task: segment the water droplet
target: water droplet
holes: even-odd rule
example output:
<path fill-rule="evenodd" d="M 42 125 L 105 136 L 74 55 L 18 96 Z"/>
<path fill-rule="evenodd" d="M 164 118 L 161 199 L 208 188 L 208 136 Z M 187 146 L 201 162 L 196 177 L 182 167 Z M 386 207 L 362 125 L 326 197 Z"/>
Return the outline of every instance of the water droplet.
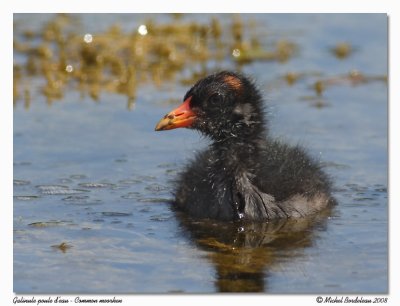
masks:
<path fill-rule="evenodd" d="M 138 28 L 138 33 L 143 36 L 147 35 L 148 33 L 148 31 L 146 25 L 140 25 Z"/>
<path fill-rule="evenodd" d="M 88 33 L 86 34 L 85 34 L 83 39 L 84 41 L 85 42 L 89 44 L 90 43 L 92 43 L 93 39 L 93 38 L 92 34 Z"/>
<path fill-rule="evenodd" d="M 66 71 L 66 72 L 70 73 L 74 71 L 72 70 L 74 70 L 72 65 L 67 65 L 65 69 Z"/>
<path fill-rule="evenodd" d="M 238 57 L 241 55 L 241 51 L 239 49 L 235 49 L 232 51 L 232 55 L 237 58 Z"/>

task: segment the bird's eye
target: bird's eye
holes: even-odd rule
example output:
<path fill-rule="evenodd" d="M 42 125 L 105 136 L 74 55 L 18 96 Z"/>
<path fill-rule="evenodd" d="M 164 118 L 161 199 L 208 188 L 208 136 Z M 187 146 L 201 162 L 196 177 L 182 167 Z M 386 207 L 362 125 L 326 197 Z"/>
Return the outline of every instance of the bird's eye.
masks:
<path fill-rule="evenodd" d="M 208 98 L 207 103 L 208 104 L 211 106 L 220 106 L 222 104 L 223 100 L 223 95 L 219 93 L 214 93 Z"/>

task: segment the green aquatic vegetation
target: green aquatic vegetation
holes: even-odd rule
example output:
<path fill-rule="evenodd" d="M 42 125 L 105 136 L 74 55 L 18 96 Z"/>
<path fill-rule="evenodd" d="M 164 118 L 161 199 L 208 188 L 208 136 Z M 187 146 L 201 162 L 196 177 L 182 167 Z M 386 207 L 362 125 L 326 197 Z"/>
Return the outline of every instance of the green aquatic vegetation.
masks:
<path fill-rule="evenodd" d="M 50 221 L 43 221 L 35 222 L 28 224 L 29 226 L 37 228 L 45 228 L 55 226 L 60 226 L 65 225 L 70 223 L 70 221 L 58 220 L 52 220 Z"/>
<path fill-rule="evenodd" d="M 244 43 L 237 46 L 233 49 L 232 54 L 235 60 L 240 63 L 250 63 L 256 61 L 272 61 L 285 62 L 289 60 L 295 53 L 298 47 L 293 43 L 286 40 L 281 40 L 277 42 L 272 48 L 272 50 L 266 50 L 258 44 L 257 40 L 253 40 L 251 44 L 246 44 Z"/>
<path fill-rule="evenodd" d="M 334 47 L 333 46 L 330 50 L 333 55 L 334 55 L 339 59 L 344 59 L 350 56 L 351 54 L 354 50 L 352 46 L 349 43 L 345 42 L 339 42 L 341 43 L 337 43 Z"/>
<path fill-rule="evenodd" d="M 378 75 L 374 76 L 365 75 L 365 74 L 357 70 L 350 70 L 347 74 L 318 79 L 314 84 L 313 88 L 317 96 L 321 96 L 326 89 L 328 87 L 336 85 L 350 85 L 354 86 L 378 81 L 378 82 L 382 82 L 387 83 L 387 76 L 382 76 Z"/>
<path fill-rule="evenodd" d="M 300 79 L 301 75 L 299 73 L 293 72 L 289 72 L 284 75 L 284 78 L 288 85 L 292 85 L 294 84 Z"/>
<path fill-rule="evenodd" d="M 78 28 L 79 18 L 66 14 L 59 14 L 49 21 L 37 32 L 30 29 L 22 29 L 14 36 L 14 50 L 16 54 L 22 55 L 25 60 L 14 63 L 14 104 L 22 99 L 27 107 L 30 107 L 32 92 L 37 92 L 35 86 L 40 86 L 40 92 L 50 105 L 54 100 L 62 99 L 66 90 L 71 88 L 79 91 L 82 97 L 88 95 L 94 100 L 98 100 L 104 91 L 125 95 L 128 99 L 128 107 L 133 108 L 138 86 L 150 82 L 158 86 L 171 81 L 185 84 L 209 73 L 205 64 L 210 61 L 221 62 L 228 60 L 231 65 L 238 65 L 238 70 L 242 65 L 255 61 L 286 61 L 294 54 L 295 44 L 285 40 L 279 41 L 268 50 L 264 49 L 266 42 L 249 30 L 250 25 L 244 22 L 239 15 L 235 15 L 230 25 L 223 25 L 215 16 L 208 21 L 198 22 L 183 20 L 182 15 L 173 14 L 170 22 L 160 23 L 155 19 L 149 19 L 130 32 L 123 31 L 119 25 L 112 25 L 103 32 L 91 33 L 84 33 Z M 182 78 L 180 73 L 185 69 L 200 65 L 201 69 L 193 69 L 193 76 Z M 253 33 L 246 36 L 246 31 Z"/>
<path fill-rule="evenodd" d="M 358 70 L 350 70 L 348 73 L 330 76 L 325 76 L 323 72 L 315 71 L 302 72 L 298 71 L 289 71 L 282 75 L 279 82 L 275 82 L 275 87 L 284 84 L 291 87 L 301 83 L 301 84 L 305 83 L 308 89 L 311 93 L 308 95 L 301 95 L 298 97 L 299 101 L 308 101 L 310 106 L 321 109 L 333 105 L 326 100 L 326 92 L 331 88 L 335 86 L 357 86 L 369 84 L 375 82 L 382 82 L 386 84 L 388 80 L 386 75 L 368 75 Z"/>
<path fill-rule="evenodd" d="M 13 104 L 21 103 L 28 109 L 37 98 L 37 93 L 42 94 L 50 106 L 56 100 L 61 100 L 67 90 L 77 90 L 83 97 L 88 96 L 99 102 L 103 91 L 127 96 L 127 109 L 134 109 L 138 88 L 149 82 L 160 88 L 168 82 L 189 86 L 212 71 L 226 69 L 235 69 L 240 71 L 244 66 L 259 61 L 285 63 L 300 53 L 300 46 L 293 41 L 270 32 L 265 29 L 261 31 L 257 24 L 248 17 L 244 22 L 241 15 L 233 14 L 231 23 L 223 23 L 215 16 L 201 22 L 183 18 L 184 14 L 172 14 L 169 21 L 161 23 L 153 14 L 146 21 L 139 23 L 133 30 L 127 31 L 116 24 L 111 25 L 102 32 L 86 33 L 79 28 L 79 16 L 60 13 L 47 22 L 40 30 L 20 29 L 18 24 L 14 24 L 14 53 L 19 55 L 13 66 Z M 376 81 L 387 82 L 387 76 L 368 76 L 354 69 L 350 74 L 324 78 L 302 71 L 289 71 L 283 77 L 284 82 L 291 87 L 301 81 L 315 93 L 316 106 L 321 107 L 326 105 L 322 99 L 325 91 L 332 85 L 358 85 Z M 330 52 L 340 59 L 348 58 L 356 49 L 348 42 L 342 42 L 330 48 Z"/>
<path fill-rule="evenodd" d="M 58 245 L 52 245 L 51 247 L 55 249 L 57 249 L 64 253 L 69 249 L 73 247 L 73 246 L 65 242 L 63 242 Z"/>

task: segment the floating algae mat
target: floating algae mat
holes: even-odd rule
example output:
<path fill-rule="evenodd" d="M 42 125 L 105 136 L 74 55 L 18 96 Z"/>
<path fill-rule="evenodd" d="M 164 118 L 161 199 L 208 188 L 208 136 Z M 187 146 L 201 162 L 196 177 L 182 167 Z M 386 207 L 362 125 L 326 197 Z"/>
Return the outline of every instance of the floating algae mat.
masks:
<path fill-rule="evenodd" d="M 211 60 L 218 61 L 228 60 L 238 65 L 251 62 L 255 60 L 286 61 L 294 54 L 295 44 L 286 40 L 274 42 L 269 50 L 264 50 L 255 33 L 244 39 L 244 32 L 255 26 L 251 22 L 243 23 L 239 17 L 234 15 L 231 24 L 222 25 L 215 17 L 206 22 L 184 21 L 177 15 L 172 15 L 170 22 L 157 23 L 155 14 L 149 15 L 149 19 L 130 32 L 125 32 L 117 25 L 113 25 L 104 31 L 96 33 L 82 33 L 78 26 L 79 17 L 66 14 L 58 14 L 37 32 L 27 29 L 22 29 L 22 34 L 14 38 L 14 52 L 25 57 L 25 63 L 14 63 L 14 103 L 22 99 L 29 108 L 34 77 L 41 77 L 40 91 L 47 99 L 48 103 L 63 98 L 65 90 L 71 87 L 77 89 L 84 95 L 90 95 L 94 100 L 98 100 L 101 92 L 104 91 L 126 95 L 130 103 L 134 103 L 137 86 L 149 82 L 159 85 L 166 81 L 176 80 L 178 76 L 185 68 L 196 65 L 201 65 L 201 71 L 187 78 L 177 80 L 185 84 L 191 83 L 199 77 L 208 73 L 205 64 Z M 18 29 L 18 22 L 14 27 Z"/>
<path fill-rule="evenodd" d="M 197 80 L 213 71 L 230 67 L 240 71 L 242 67 L 257 61 L 268 61 L 285 63 L 301 52 L 298 45 L 290 39 L 279 37 L 268 29 L 260 33 L 256 22 L 248 17 L 244 23 L 241 15 L 232 14 L 229 22 L 224 19 L 219 19 L 217 13 L 208 19 L 182 18 L 182 14 L 172 14 L 168 16 L 157 14 L 139 14 L 147 19 L 143 22 L 138 21 L 133 29 L 124 30 L 116 23 L 106 28 L 88 33 L 80 28 L 80 18 L 84 18 L 82 14 L 57 14 L 38 30 L 23 28 L 17 20 L 14 24 L 14 59 L 13 88 L 14 104 L 22 102 L 26 109 L 30 107 L 33 93 L 39 92 L 46 98 L 48 105 L 57 100 L 62 100 L 66 90 L 78 90 L 83 98 L 86 94 L 96 101 L 100 99 L 101 91 L 125 95 L 128 100 L 128 109 L 133 108 L 138 87 L 149 82 L 159 87 L 165 82 L 178 82 L 188 87 Z M 310 98 L 319 100 L 327 85 L 349 83 L 353 85 L 373 81 L 387 81 L 387 76 L 369 76 L 359 71 L 343 75 L 309 81 L 308 85 L 315 94 Z M 326 52 L 327 57 L 334 56 L 343 60 L 358 51 L 349 42 L 340 42 Z M 282 77 L 290 86 L 308 73 L 303 71 L 289 71 Z M 133 20 L 140 15 L 131 14 Z"/>

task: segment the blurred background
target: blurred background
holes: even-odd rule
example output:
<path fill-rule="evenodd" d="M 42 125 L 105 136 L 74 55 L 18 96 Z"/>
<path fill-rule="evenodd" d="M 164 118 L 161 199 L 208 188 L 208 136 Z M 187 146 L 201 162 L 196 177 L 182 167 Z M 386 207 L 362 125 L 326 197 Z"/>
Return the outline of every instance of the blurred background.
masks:
<path fill-rule="evenodd" d="M 77 293 L 141 293 L 246 291 L 276 293 L 384 293 L 388 291 L 387 233 L 387 129 L 388 125 L 387 76 L 388 31 L 386 14 L 14 14 L 14 292 Z M 207 146 L 208 141 L 189 129 L 155 133 L 154 126 L 162 116 L 181 102 L 186 91 L 200 78 L 218 70 L 233 70 L 243 72 L 254 79 L 265 97 L 272 135 L 293 144 L 301 143 L 323 164 L 325 171 L 333 178 L 338 206 L 325 215 L 306 220 L 278 223 L 242 225 L 194 221 L 171 210 L 173 179 L 196 152 Z"/>

